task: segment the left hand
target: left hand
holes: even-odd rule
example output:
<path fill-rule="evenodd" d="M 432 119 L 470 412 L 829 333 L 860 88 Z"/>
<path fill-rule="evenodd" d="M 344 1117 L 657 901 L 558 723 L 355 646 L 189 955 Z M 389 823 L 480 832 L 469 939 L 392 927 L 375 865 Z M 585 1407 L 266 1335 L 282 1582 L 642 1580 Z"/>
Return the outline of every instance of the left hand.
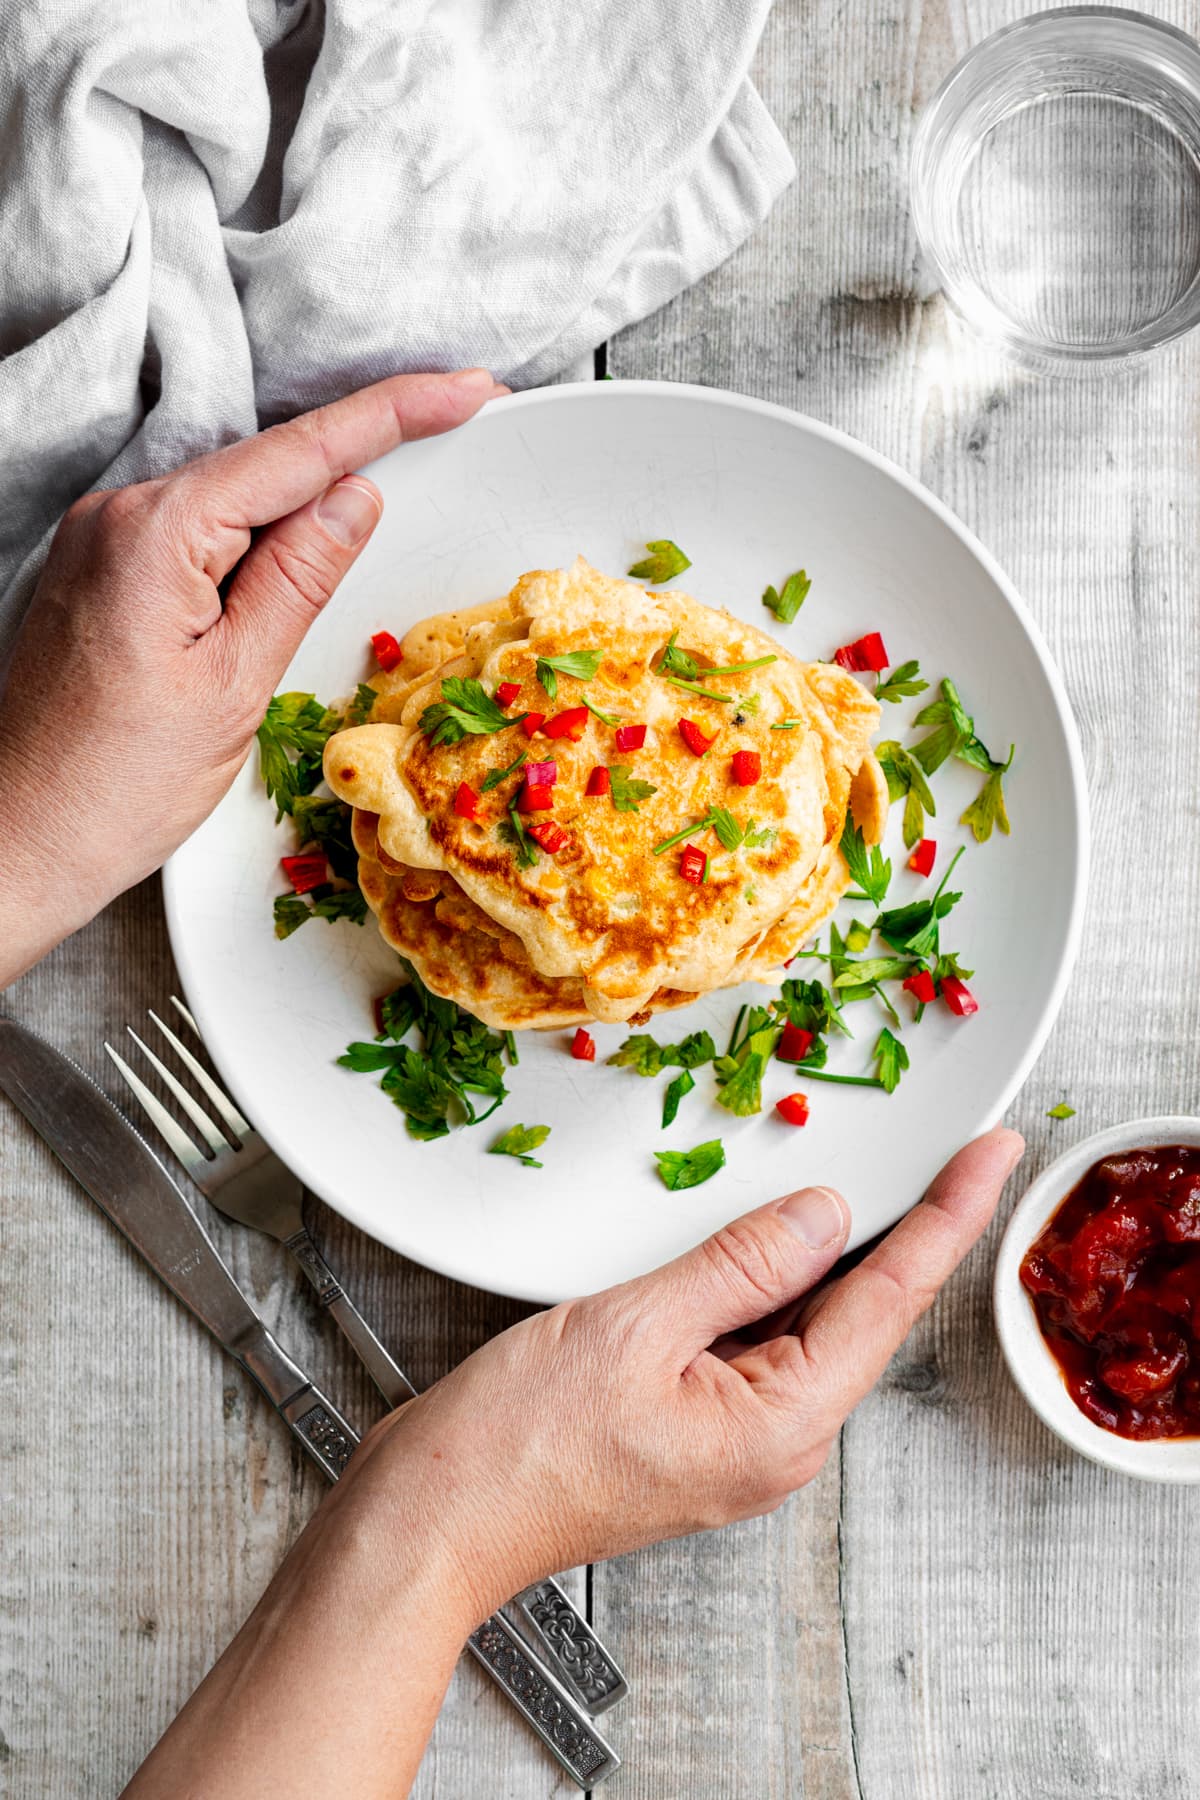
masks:
<path fill-rule="evenodd" d="M 7 864 L 0 904 L 0 985 L 129 886 L 156 869 L 215 806 L 240 768 L 275 686 L 307 629 L 366 544 L 382 512 L 382 498 L 372 482 L 349 472 L 403 442 L 443 432 L 467 420 L 488 400 L 507 391 L 481 369 L 449 375 L 397 376 L 184 466 L 165 478 L 82 497 L 63 518 L 14 651 L 0 714 L 0 828 Z"/>

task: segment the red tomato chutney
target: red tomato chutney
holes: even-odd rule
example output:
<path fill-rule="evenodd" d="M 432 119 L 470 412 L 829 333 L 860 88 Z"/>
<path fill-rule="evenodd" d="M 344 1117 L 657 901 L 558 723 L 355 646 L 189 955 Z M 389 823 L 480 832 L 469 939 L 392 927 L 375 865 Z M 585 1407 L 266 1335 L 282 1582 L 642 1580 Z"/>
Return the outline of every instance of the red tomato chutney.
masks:
<path fill-rule="evenodd" d="M 1200 1436 L 1200 1147 L 1160 1146 L 1111 1155 L 1097 1162 L 1064 1200 L 1023 1259 L 1019 1276 L 1034 1304 L 1040 1328 L 1078 1408 L 1097 1425 L 1129 1439 Z"/>

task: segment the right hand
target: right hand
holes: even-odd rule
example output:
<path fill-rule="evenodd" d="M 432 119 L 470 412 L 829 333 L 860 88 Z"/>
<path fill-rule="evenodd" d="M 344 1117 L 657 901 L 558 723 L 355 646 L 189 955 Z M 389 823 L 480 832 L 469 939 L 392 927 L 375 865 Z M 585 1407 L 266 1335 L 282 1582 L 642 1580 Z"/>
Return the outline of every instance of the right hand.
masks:
<path fill-rule="evenodd" d="M 982 1232 L 1025 1145 L 1017 1134 L 999 1128 L 956 1154 L 924 1198 L 852 1271 L 811 1294 L 842 1253 L 850 1223 L 847 1205 L 831 1189 L 807 1188 L 749 1213 L 666 1266 L 612 1289 L 532 1316 L 488 1343 L 442 1380 L 373 1429 L 323 1513 L 345 1506 L 394 1544 L 419 1503 L 431 1536 L 456 1550 L 469 1610 L 481 1619 L 506 1597 L 555 1570 L 602 1559 L 655 1541 L 766 1513 L 817 1473 L 850 1409 L 868 1392 L 911 1327 Z"/>

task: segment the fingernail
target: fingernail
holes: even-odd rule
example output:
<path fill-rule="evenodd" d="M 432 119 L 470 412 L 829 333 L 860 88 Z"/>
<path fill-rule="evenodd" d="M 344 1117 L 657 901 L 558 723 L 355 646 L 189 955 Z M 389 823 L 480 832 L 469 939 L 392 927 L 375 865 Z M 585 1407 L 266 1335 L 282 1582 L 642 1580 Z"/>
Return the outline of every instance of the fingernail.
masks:
<path fill-rule="evenodd" d="M 324 494 L 317 507 L 316 518 L 329 536 L 344 547 L 353 547 L 362 541 L 379 521 L 382 509 L 380 500 L 371 488 L 352 477 L 338 482 Z"/>
<path fill-rule="evenodd" d="M 490 370 L 479 367 L 455 371 L 449 378 L 458 386 L 468 389 L 494 388 L 496 384 Z"/>
<path fill-rule="evenodd" d="M 843 1234 L 847 1216 L 844 1202 L 833 1190 L 821 1187 L 803 1189 L 784 1198 L 779 1204 L 778 1211 L 790 1230 L 812 1249 L 823 1249 Z"/>

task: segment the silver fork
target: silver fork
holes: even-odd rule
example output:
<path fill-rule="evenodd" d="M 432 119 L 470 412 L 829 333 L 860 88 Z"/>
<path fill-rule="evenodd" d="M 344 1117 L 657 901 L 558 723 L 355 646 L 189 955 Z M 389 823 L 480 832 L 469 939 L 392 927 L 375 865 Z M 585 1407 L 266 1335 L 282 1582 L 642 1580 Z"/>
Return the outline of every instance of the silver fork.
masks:
<path fill-rule="evenodd" d="M 303 1184 L 274 1153 L 194 1054 L 152 1009 L 148 1015 L 216 1111 L 222 1131 L 172 1071 L 129 1025 L 126 1029 L 195 1128 L 206 1148 L 201 1150 L 113 1046 L 105 1041 L 105 1050 L 143 1110 L 200 1191 L 223 1216 L 275 1238 L 293 1255 L 389 1406 L 395 1408 L 418 1392 L 343 1290 L 306 1228 Z M 547 1577 L 514 1598 L 525 1633 L 551 1660 L 563 1679 L 594 1714 L 609 1708 L 629 1691 L 622 1672 L 555 1579 Z M 199 1043 L 203 1042 L 193 1016 L 180 999 L 171 995 L 171 1003 Z"/>

